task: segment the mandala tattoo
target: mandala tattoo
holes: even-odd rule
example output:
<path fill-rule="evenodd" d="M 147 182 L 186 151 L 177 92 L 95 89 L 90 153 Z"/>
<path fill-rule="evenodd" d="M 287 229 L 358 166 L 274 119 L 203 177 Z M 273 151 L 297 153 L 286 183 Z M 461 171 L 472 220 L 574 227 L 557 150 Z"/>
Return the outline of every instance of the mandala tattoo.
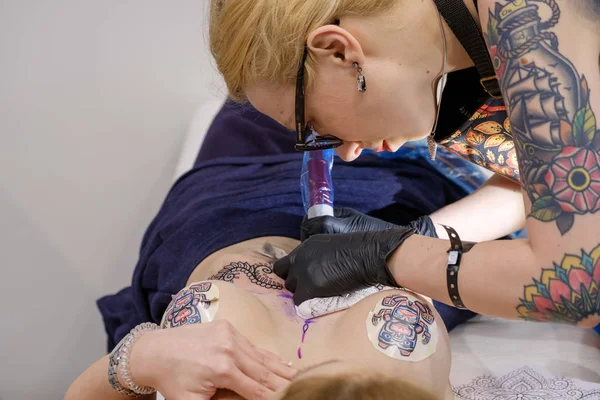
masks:
<path fill-rule="evenodd" d="M 408 297 L 401 295 L 392 295 L 384 298 L 381 304 L 382 308 L 372 317 L 372 322 L 373 326 L 377 326 L 383 321 L 379 332 L 378 345 L 381 349 L 386 349 L 392 346 L 396 346 L 402 356 L 409 357 L 413 352 L 417 346 L 419 337 L 421 336 L 421 343 L 426 346 L 432 338 L 428 328 L 434 323 L 434 314 L 429 306 L 419 301 L 411 301 Z"/>
<path fill-rule="evenodd" d="M 283 284 L 274 279 L 273 263 L 263 264 L 265 263 L 251 264 L 244 262 L 234 262 L 226 266 L 213 276 L 208 279 L 211 280 L 219 280 L 231 283 L 235 280 L 239 279 L 241 274 L 245 275 L 252 283 L 266 289 L 280 290 L 284 289 Z"/>
<path fill-rule="evenodd" d="M 566 255 L 560 265 L 555 264 L 553 268 L 544 269 L 539 280 L 534 279 L 533 284 L 525 287 L 524 296 L 517 310 L 521 319 L 532 321 L 538 321 L 559 322 L 575 324 L 591 316 L 600 315 L 600 245 L 588 253 L 582 250 L 581 255 Z"/>
<path fill-rule="evenodd" d="M 575 216 L 596 213 L 600 208 L 600 131 L 597 126 L 595 114 L 590 105 L 590 92 L 586 78 L 578 73 L 575 67 L 560 51 L 558 37 L 551 31 L 560 21 L 561 10 L 555 0 L 513 0 L 497 2 L 494 10 L 490 9 L 486 38 L 509 113 L 511 129 L 514 136 L 522 185 L 532 203 L 532 210 L 529 216 L 543 222 L 554 222 L 563 236 L 571 229 L 575 221 Z M 543 20 L 541 15 L 546 15 L 546 8 L 551 18 Z"/>
<path fill-rule="evenodd" d="M 161 328 L 174 328 L 185 325 L 202 323 L 200 307 L 207 309 L 210 307 L 210 302 L 205 295 L 211 288 L 213 283 L 207 282 L 195 284 L 181 290 L 177 295 L 173 296 L 173 300 L 165 313 Z"/>

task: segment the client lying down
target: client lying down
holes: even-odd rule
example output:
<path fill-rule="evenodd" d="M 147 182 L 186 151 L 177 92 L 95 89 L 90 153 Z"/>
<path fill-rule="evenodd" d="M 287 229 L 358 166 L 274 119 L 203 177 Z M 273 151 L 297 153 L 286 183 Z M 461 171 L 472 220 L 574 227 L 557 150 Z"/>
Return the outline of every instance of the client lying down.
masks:
<path fill-rule="evenodd" d="M 407 290 L 384 288 L 366 297 L 347 310 L 309 319 L 299 318 L 291 296 L 273 270 L 273 260 L 298 246 L 299 228 L 303 213 L 299 183 L 302 155 L 283 151 L 293 147 L 294 136 L 257 112 L 226 105 L 215 119 L 194 168 L 175 184 L 145 236 L 131 287 L 99 301 L 112 348 L 135 326 L 151 320 L 162 327 L 143 334 L 138 341 L 117 347 L 130 349 L 128 360 L 100 359 L 72 384 L 65 399 L 128 399 L 109 384 L 106 371 L 117 361 L 127 364 L 111 370 L 119 388 L 132 383 L 157 389 L 169 400 L 241 398 L 238 394 L 218 388 L 238 388 L 247 399 L 452 399 L 449 382 L 450 354 L 447 329 L 473 315 L 467 312 L 460 313 Z M 431 167 L 425 159 L 386 159 L 367 154 L 353 164 L 335 163 L 336 205 L 355 209 L 403 225 L 465 196 L 465 191 Z M 235 344 L 250 342 L 255 351 L 242 368 L 248 376 L 269 366 L 271 373 L 257 378 L 263 386 L 247 385 L 247 377 L 212 368 L 230 381 L 213 388 L 203 382 L 193 382 L 192 370 L 214 355 L 206 350 L 208 343 L 219 343 L 225 335 L 233 335 Z M 293 362 L 293 368 L 272 366 L 276 357 Z M 213 346 L 211 351 L 235 352 L 236 347 L 220 348 Z"/>
<path fill-rule="evenodd" d="M 188 324 L 214 321 L 226 319 L 255 345 L 273 352 L 288 360 L 294 360 L 294 365 L 303 370 L 280 398 L 287 399 L 316 399 L 328 392 L 328 398 L 342 397 L 349 392 L 356 391 L 352 397 L 358 399 L 379 390 L 385 399 L 452 399 L 449 383 L 450 357 L 447 331 L 439 315 L 428 300 L 416 294 L 401 290 L 383 290 L 362 300 L 348 310 L 313 319 L 303 320 L 296 316 L 291 294 L 284 289 L 282 283 L 272 271 L 272 261 L 259 253 L 266 246 L 273 246 L 290 251 L 297 246 L 298 242 L 285 238 L 259 238 L 221 250 L 202 262 L 190 277 L 188 286 L 177 294 L 164 315 L 162 328 L 175 328 Z"/>

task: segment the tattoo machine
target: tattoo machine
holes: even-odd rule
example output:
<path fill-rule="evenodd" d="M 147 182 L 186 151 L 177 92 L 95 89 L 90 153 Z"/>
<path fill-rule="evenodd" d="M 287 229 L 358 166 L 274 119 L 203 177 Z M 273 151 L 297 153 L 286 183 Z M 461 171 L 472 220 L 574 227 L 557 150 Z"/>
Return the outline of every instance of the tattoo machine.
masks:
<path fill-rule="evenodd" d="M 334 194 L 332 176 L 332 170 L 334 158 L 334 149 L 305 152 L 303 162 L 301 176 L 301 189 L 304 209 L 308 219 L 323 216 L 334 216 L 334 208 L 333 204 Z M 347 309 L 365 297 L 378 291 L 376 288 L 367 288 L 345 295 L 326 298 L 317 298 L 306 301 L 296 308 L 297 315 L 305 320 Z"/>
<path fill-rule="evenodd" d="M 333 165 L 334 153 L 333 149 L 310 151 L 304 153 L 301 176 L 301 187 L 303 204 L 306 215 L 310 218 L 322 216 L 334 216 L 333 201 L 334 195 L 332 177 L 331 173 Z"/>

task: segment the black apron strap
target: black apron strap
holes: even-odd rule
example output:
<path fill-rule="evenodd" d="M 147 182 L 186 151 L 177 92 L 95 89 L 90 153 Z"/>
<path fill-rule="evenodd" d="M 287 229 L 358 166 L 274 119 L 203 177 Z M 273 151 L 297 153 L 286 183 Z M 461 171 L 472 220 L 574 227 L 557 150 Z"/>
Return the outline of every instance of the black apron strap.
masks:
<path fill-rule="evenodd" d="M 463 0 L 434 0 L 439 11 L 474 63 L 477 70 L 480 76 L 480 82 L 483 87 L 490 96 L 497 99 L 503 98 L 491 59 L 482 34 L 479 28 L 470 13 Z"/>

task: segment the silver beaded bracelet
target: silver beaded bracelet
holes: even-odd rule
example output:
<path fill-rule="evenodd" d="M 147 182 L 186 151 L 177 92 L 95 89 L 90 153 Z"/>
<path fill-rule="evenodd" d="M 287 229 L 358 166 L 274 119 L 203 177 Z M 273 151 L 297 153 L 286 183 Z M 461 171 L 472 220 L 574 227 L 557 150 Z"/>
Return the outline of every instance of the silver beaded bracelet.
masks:
<path fill-rule="evenodd" d="M 138 395 L 147 395 L 157 392 L 154 388 L 147 386 L 139 386 L 134 383 L 131 374 L 129 361 L 131 349 L 132 349 L 135 342 L 144 334 L 151 331 L 159 329 L 159 325 L 152 323 L 142 323 L 134 328 L 125 338 L 120 351 L 120 359 L 117 367 L 118 369 L 118 373 L 120 377 L 130 391 Z"/>

